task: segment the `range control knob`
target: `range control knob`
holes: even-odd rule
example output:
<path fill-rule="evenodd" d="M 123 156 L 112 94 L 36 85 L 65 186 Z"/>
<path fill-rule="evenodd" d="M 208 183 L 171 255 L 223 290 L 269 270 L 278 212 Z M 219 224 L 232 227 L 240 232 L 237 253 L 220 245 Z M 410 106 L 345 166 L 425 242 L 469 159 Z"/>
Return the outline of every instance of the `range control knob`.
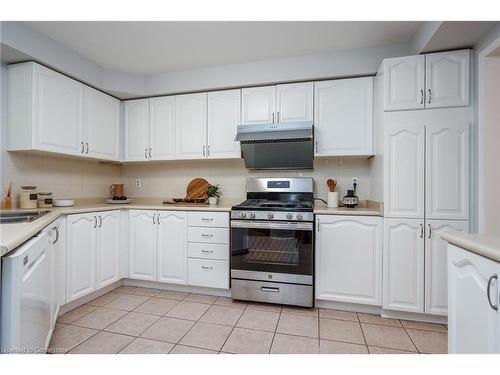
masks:
<path fill-rule="evenodd" d="M 273 212 L 269 212 L 267 215 L 267 216 L 269 219 L 273 219 L 274 217 L 274 213 Z"/>
<path fill-rule="evenodd" d="M 287 218 L 288 220 L 292 220 L 293 218 L 293 214 L 292 213 L 288 213 L 287 216 Z"/>
<path fill-rule="evenodd" d="M 303 218 L 303 216 L 300 212 L 298 215 L 297 213 L 297 217 L 296 215 L 297 220 L 302 220 Z"/>
<path fill-rule="evenodd" d="M 240 215 L 241 218 L 244 219 L 246 218 L 246 213 L 245 212 L 241 212 Z"/>
<path fill-rule="evenodd" d="M 251 219 L 255 219 L 256 216 L 254 212 L 252 212 L 249 214 L 250 218 Z"/>

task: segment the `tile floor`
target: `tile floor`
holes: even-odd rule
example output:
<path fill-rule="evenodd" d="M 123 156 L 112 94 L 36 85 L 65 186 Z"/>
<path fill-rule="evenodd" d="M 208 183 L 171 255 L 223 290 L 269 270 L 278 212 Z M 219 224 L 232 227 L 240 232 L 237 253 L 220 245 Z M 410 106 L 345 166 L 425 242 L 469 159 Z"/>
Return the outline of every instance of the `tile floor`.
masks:
<path fill-rule="evenodd" d="M 50 353 L 150 353 L 191 354 L 244 353 L 248 354 L 289 353 L 295 354 L 308 353 L 378 354 L 395 353 L 447 353 L 447 329 L 445 325 L 387 319 L 374 315 L 323 309 L 309 309 L 234 301 L 229 298 L 208 296 L 135 287 L 122 286 L 86 304 L 76 308 L 60 316 L 49 349 Z"/>

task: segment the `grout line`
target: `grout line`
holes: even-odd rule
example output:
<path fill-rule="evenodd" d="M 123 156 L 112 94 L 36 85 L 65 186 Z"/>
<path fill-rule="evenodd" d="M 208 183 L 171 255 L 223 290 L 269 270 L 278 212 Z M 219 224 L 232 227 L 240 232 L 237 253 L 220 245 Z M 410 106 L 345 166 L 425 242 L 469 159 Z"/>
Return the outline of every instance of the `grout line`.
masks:
<path fill-rule="evenodd" d="M 414 342 L 410 335 L 408 333 L 405 327 L 404 326 L 403 324 L 403 329 L 406 334 L 414 346 L 418 353 L 421 353 L 417 346 Z"/>
<path fill-rule="evenodd" d="M 368 352 L 369 353 L 370 353 L 368 348 L 368 344 L 366 338 L 363 328 L 363 324 L 362 326 L 360 319 L 359 320 L 359 315 L 357 312 L 356 315 L 358 320 L 358 324 L 361 330 L 362 334 L 365 344 L 366 348 Z"/>

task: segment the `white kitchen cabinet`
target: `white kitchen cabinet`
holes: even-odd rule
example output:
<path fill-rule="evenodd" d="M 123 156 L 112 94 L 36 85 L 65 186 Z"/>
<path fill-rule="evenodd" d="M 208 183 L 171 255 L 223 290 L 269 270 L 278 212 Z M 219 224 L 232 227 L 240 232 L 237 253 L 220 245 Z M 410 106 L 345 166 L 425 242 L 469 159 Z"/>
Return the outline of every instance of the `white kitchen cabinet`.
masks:
<path fill-rule="evenodd" d="M 425 212 L 427 219 L 446 219 L 467 220 L 469 216 L 469 127 L 466 119 L 449 116 L 436 116 L 426 126 L 426 181 Z"/>
<path fill-rule="evenodd" d="M 110 211 L 108 212 L 102 212 L 98 213 L 98 218 L 96 241 L 96 289 L 104 287 L 118 280 L 119 278 L 119 238 L 120 234 L 119 215 L 119 211 Z"/>
<path fill-rule="evenodd" d="M 493 309 L 489 303 L 498 306 L 498 280 L 495 275 L 500 274 L 500 264 L 492 260 L 488 259 L 456 246 L 448 244 L 448 353 L 453 354 L 475 354 L 500 353 L 500 316 L 498 310 Z M 490 287 L 487 286 L 491 280 Z"/>
<path fill-rule="evenodd" d="M 96 240 L 95 242 L 96 233 L 95 229 L 98 221 L 96 212 L 88 214 L 67 215 L 66 269 L 66 302 L 69 302 L 85 295 L 95 290 L 96 250 Z"/>
<path fill-rule="evenodd" d="M 313 121 L 313 99 L 314 95 L 313 84 L 312 82 L 307 82 L 303 83 L 289 84 L 276 85 L 276 122 L 281 123 Z"/>
<path fill-rule="evenodd" d="M 150 109 L 149 126 L 149 146 L 148 155 L 150 160 L 170 160 L 175 159 L 175 110 L 176 96 L 169 96 L 165 97 L 150 98 L 149 102 Z"/>
<path fill-rule="evenodd" d="M 411 121 L 409 118 L 398 120 L 393 123 L 386 124 L 384 145 L 384 217 L 424 218 L 424 189 L 425 183 L 424 178 L 425 146 L 425 126 Z"/>
<path fill-rule="evenodd" d="M 426 108 L 454 107 L 469 106 L 469 82 L 470 60 L 470 50 L 453 51 L 427 54 L 425 55 L 426 75 L 425 79 L 426 85 Z"/>
<path fill-rule="evenodd" d="M 426 314 L 441 315 L 447 316 L 448 297 L 447 292 L 447 242 L 440 238 L 441 234 L 449 231 L 468 232 L 468 221 L 458 221 L 426 220 L 425 225 L 425 299 L 425 310 Z"/>
<path fill-rule="evenodd" d="M 159 211 L 156 220 L 158 228 L 158 281 L 176 284 L 187 284 L 187 213 L 179 211 Z"/>
<path fill-rule="evenodd" d="M 275 114 L 276 110 L 276 86 L 264 86 L 260 87 L 243 88 L 241 94 L 242 95 L 241 102 L 241 125 L 253 125 L 274 123 L 276 120 Z"/>
<path fill-rule="evenodd" d="M 373 155 L 373 78 L 368 76 L 363 78 L 344 79 L 315 82 L 314 115 L 315 156 L 337 156 L 360 155 Z"/>
<path fill-rule="evenodd" d="M 207 93 L 198 93 L 196 94 L 176 95 L 176 159 L 201 159 L 206 157 L 207 153 L 206 147 L 207 133 Z"/>
<path fill-rule="evenodd" d="M 392 219 L 384 218 L 384 240 L 383 263 L 383 307 L 386 309 L 420 313 L 424 313 L 424 224 L 422 219 Z"/>
<path fill-rule="evenodd" d="M 420 109 L 425 107 L 425 55 L 410 56 L 393 58 L 384 60 L 384 110 L 388 111 L 394 110 Z"/>
<path fill-rule="evenodd" d="M 241 158 L 240 143 L 235 141 L 237 126 L 239 125 L 241 116 L 241 89 L 233 90 L 217 91 L 208 93 L 208 112 L 207 135 L 207 157 L 215 159 L 232 158 Z"/>
<path fill-rule="evenodd" d="M 316 240 L 315 295 L 317 299 L 333 301 L 381 306 L 382 302 L 382 219 L 377 217 L 338 216 L 332 215 L 317 215 Z"/>
<path fill-rule="evenodd" d="M 85 155 L 97 158 L 111 160 L 119 160 L 120 144 L 120 101 L 95 89 L 86 86 L 84 91 L 85 97 L 84 136 L 85 150 Z"/>
<path fill-rule="evenodd" d="M 144 280 L 157 280 L 157 238 L 156 211 L 142 210 L 129 210 L 129 277 Z"/>
<path fill-rule="evenodd" d="M 209 288 L 229 289 L 229 262 L 227 261 L 203 259 L 188 258 L 188 284 L 192 286 L 197 286 Z"/>
<path fill-rule="evenodd" d="M 149 124 L 150 116 L 149 99 L 139 99 L 137 100 L 130 100 L 125 102 L 124 111 L 124 124 L 125 132 L 124 159 L 127 161 L 145 161 L 149 159 Z"/>

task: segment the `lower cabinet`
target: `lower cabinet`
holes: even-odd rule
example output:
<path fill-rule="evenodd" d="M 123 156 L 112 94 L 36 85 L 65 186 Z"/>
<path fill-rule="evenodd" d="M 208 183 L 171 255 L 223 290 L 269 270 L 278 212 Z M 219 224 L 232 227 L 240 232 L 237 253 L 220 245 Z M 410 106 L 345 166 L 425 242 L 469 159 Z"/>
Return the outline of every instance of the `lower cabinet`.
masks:
<path fill-rule="evenodd" d="M 198 286 L 212 288 L 229 289 L 229 266 L 228 261 L 188 258 L 188 284 L 194 286 Z"/>
<path fill-rule="evenodd" d="M 377 217 L 340 216 L 331 215 L 317 215 L 316 220 L 316 254 L 315 289 L 316 299 L 353 303 L 375 305 L 380 306 L 382 302 L 382 219 Z"/>
<path fill-rule="evenodd" d="M 157 279 L 157 238 L 156 211 L 144 210 L 129 210 L 129 277 L 134 279 L 149 280 L 153 281 Z"/>
<path fill-rule="evenodd" d="M 156 220 L 158 229 L 158 281 L 176 284 L 187 284 L 188 275 L 187 262 L 187 213 L 179 211 L 162 211 L 157 214 Z"/>
<path fill-rule="evenodd" d="M 99 288 L 118 280 L 118 248 L 119 216 L 118 211 L 108 211 L 87 214 L 67 215 L 66 224 L 66 303 L 74 300 L 94 291 Z"/>

